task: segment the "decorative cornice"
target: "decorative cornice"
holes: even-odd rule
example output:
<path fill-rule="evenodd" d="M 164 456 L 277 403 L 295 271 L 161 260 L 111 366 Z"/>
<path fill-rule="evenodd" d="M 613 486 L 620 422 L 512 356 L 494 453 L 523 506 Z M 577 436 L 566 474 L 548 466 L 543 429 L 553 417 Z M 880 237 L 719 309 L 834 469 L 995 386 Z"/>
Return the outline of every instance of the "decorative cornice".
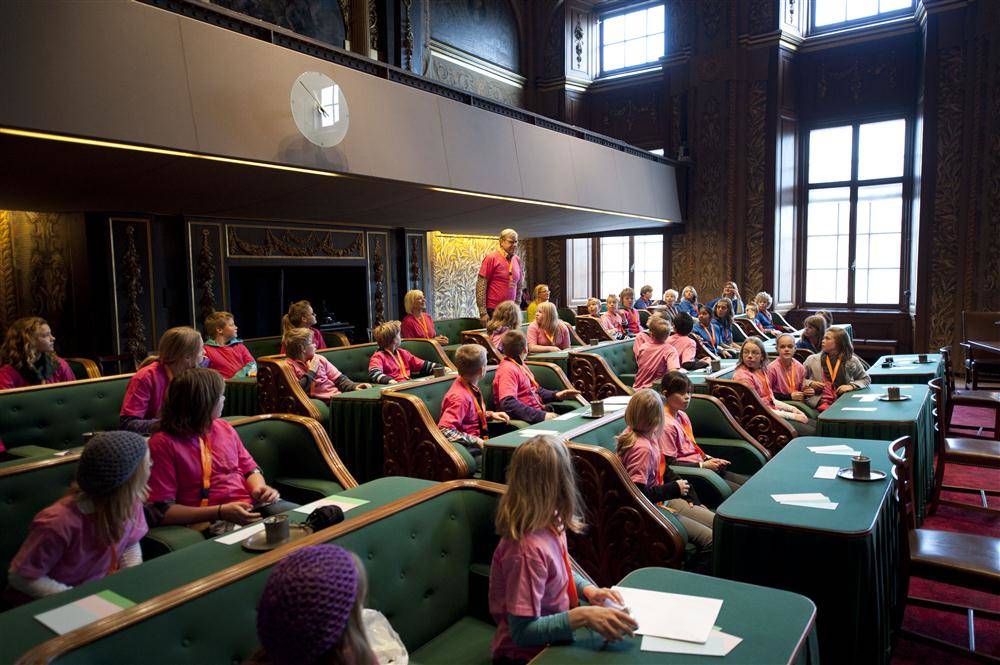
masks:
<path fill-rule="evenodd" d="M 445 43 L 432 39 L 429 43 L 429 49 L 432 55 L 446 59 L 481 74 L 518 88 L 523 88 L 527 79 L 523 76 L 493 63 L 477 57 L 462 50 Z"/>

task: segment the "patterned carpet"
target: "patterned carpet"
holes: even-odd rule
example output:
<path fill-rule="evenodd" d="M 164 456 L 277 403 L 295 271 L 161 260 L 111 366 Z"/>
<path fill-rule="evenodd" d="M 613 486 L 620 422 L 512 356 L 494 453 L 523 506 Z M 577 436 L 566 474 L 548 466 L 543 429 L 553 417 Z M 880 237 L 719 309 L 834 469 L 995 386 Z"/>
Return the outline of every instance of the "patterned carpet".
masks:
<path fill-rule="evenodd" d="M 967 644 L 967 618 L 963 615 L 907 606 L 904 621 L 905 628 L 958 644 Z M 940 506 L 935 515 L 925 520 L 922 528 L 970 533 L 1000 538 L 1000 518 L 958 508 Z M 996 595 L 928 581 L 911 577 L 910 595 L 1000 611 L 1000 598 Z M 901 638 L 895 650 L 892 661 L 894 665 L 926 664 L 943 665 L 963 664 L 977 661 Z M 1000 471 L 951 466 L 946 468 L 945 484 L 1000 489 Z M 1000 621 L 976 618 L 976 650 L 1000 658 Z M 996 427 L 996 423 L 988 422 L 992 417 L 991 412 L 959 407 L 954 414 L 952 422 L 956 425 Z M 969 503 L 978 503 L 977 496 L 945 492 L 942 497 Z M 1000 508 L 1000 497 L 991 497 L 990 505 Z"/>

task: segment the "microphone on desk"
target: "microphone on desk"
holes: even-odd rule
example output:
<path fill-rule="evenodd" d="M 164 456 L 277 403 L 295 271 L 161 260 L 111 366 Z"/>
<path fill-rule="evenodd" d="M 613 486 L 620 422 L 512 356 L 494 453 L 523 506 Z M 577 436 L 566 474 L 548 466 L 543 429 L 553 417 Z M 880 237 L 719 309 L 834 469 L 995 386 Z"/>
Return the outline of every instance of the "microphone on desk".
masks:
<path fill-rule="evenodd" d="M 331 527 L 344 521 L 345 516 L 343 511 L 339 506 L 333 505 L 327 505 L 315 509 L 308 517 L 305 523 L 311 530 L 314 533 L 320 530 Z"/>

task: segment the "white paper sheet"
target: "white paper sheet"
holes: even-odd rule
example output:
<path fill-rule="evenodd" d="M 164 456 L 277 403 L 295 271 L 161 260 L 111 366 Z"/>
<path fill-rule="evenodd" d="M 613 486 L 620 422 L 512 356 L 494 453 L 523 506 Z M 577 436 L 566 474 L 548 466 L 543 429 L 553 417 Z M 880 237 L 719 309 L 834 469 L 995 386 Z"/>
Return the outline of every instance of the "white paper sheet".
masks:
<path fill-rule="evenodd" d="M 862 402 L 874 402 L 879 400 L 879 395 L 856 395 L 855 398 Z"/>
<path fill-rule="evenodd" d="M 541 435 L 554 435 L 559 436 L 561 433 L 556 430 L 529 428 L 518 430 L 518 433 L 521 437 L 528 438 Z"/>
<path fill-rule="evenodd" d="M 833 466 L 819 466 L 813 477 L 820 479 L 835 479 L 839 470 L 839 467 Z"/>
<path fill-rule="evenodd" d="M 76 629 L 132 606 L 133 602 L 109 590 L 105 590 L 97 594 L 87 596 L 66 605 L 36 615 L 35 619 L 59 635 L 63 635 Z"/>
<path fill-rule="evenodd" d="M 841 411 L 849 411 L 870 412 L 875 412 L 878 410 L 877 407 L 844 407 Z"/>
<path fill-rule="evenodd" d="M 621 594 L 625 605 L 638 624 L 637 634 L 647 635 L 703 644 L 708 640 L 723 603 L 722 599 L 709 598 L 660 592 L 616 586 L 613 588 Z"/>
<path fill-rule="evenodd" d="M 853 449 L 845 444 L 837 444 L 839 445 L 815 446 L 808 446 L 809 450 L 815 453 L 825 452 L 829 453 L 841 451 L 849 451 Z"/>
<path fill-rule="evenodd" d="M 695 643 L 644 635 L 641 643 L 640 650 L 654 652 L 709 656 L 725 656 L 742 641 L 742 638 L 727 634 L 719 630 L 712 630 L 708 639 L 704 644 Z"/>
<path fill-rule="evenodd" d="M 612 405 L 617 405 L 626 406 L 631 398 L 631 396 L 626 395 L 622 396 L 614 396 L 606 398 L 603 401 L 606 407 Z"/>
<path fill-rule="evenodd" d="M 782 505 L 789 506 L 794 506 L 816 508 L 828 510 L 835 510 L 839 504 L 828 502 L 824 503 L 818 502 L 792 501 L 781 502 Z"/>
<path fill-rule="evenodd" d="M 821 502 L 830 500 L 827 496 L 821 493 L 799 493 L 797 494 L 772 494 L 772 498 L 776 501 L 780 502 L 791 501 L 817 501 Z"/>
<path fill-rule="evenodd" d="M 262 521 L 252 525 L 239 528 L 235 531 L 215 539 L 216 542 L 227 545 L 236 544 L 263 530 L 265 525 Z"/>
<path fill-rule="evenodd" d="M 369 502 L 368 500 L 333 495 L 328 497 L 314 501 L 298 507 L 293 511 L 308 515 L 318 508 L 329 505 L 335 505 L 340 507 L 344 513 L 352 509 Z"/>

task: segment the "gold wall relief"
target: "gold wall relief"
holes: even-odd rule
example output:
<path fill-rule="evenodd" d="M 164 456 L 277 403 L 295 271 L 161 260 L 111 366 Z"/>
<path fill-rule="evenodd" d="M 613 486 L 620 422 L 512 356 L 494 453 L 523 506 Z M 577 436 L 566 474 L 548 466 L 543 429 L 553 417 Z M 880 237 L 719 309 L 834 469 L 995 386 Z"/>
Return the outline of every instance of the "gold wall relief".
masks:
<path fill-rule="evenodd" d="M 477 276 L 484 257 L 491 252 L 498 251 L 498 236 L 457 235 L 429 232 L 431 287 L 433 295 L 433 318 L 479 317 L 475 300 Z M 519 253 L 523 266 L 527 266 L 523 254 Z"/>
<path fill-rule="evenodd" d="M 13 250 L 12 225 L 12 211 L 0 210 L 0 328 L 5 328 L 18 318 L 18 305 L 17 290 L 15 282 L 15 268 Z"/>
<path fill-rule="evenodd" d="M 286 259 L 343 258 L 357 259 L 365 257 L 363 233 L 358 231 L 323 230 L 294 227 L 258 226 L 227 224 L 227 258 L 265 258 L 278 257 Z"/>

